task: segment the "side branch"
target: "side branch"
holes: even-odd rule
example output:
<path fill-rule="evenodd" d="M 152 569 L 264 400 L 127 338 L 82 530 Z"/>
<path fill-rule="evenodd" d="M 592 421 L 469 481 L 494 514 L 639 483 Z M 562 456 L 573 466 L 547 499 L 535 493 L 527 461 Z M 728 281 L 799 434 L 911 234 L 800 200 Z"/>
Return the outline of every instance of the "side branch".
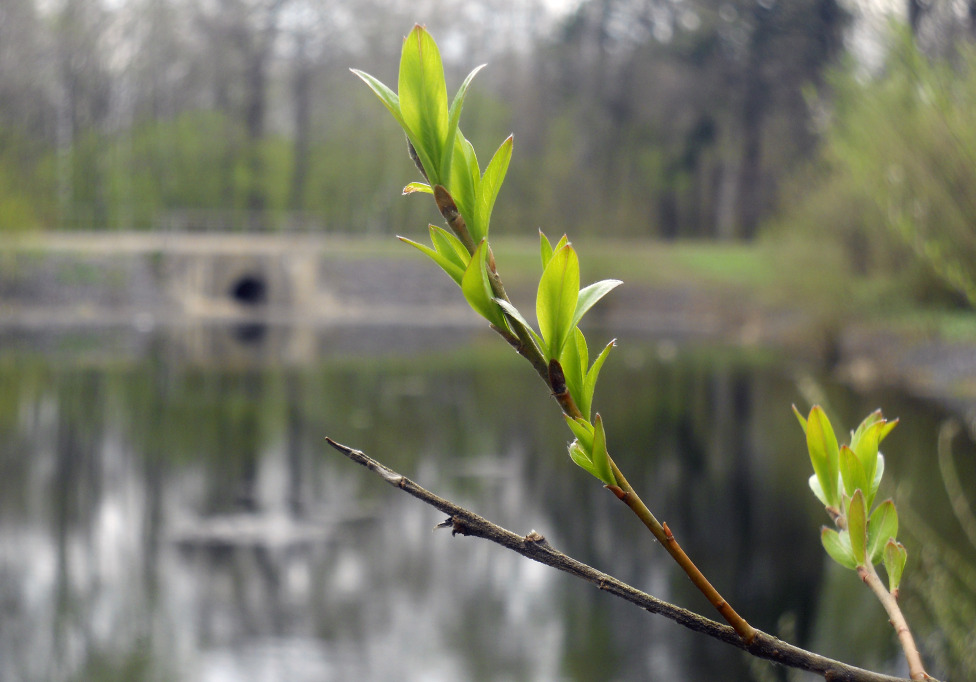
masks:
<path fill-rule="evenodd" d="M 861 578 L 875 594 L 888 614 L 890 622 L 896 633 L 905 654 L 912 680 L 931 680 L 932 678 L 925 672 L 921 658 L 906 620 L 893 594 L 889 592 L 880 579 L 873 565 L 869 563 L 865 566 L 858 567 L 857 573 Z"/>
<path fill-rule="evenodd" d="M 661 524 L 630 485 L 628 481 L 612 459 L 610 463 L 619 486 L 607 486 L 617 497 L 629 507 L 688 576 L 691 581 L 717 610 L 742 639 L 743 643 L 748 646 L 760 632 L 740 616 L 707 579 L 697 566 L 679 545 L 666 525 Z"/>
<path fill-rule="evenodd" d="M 436 495 L 360 451 L 326 438 L 331 446 L 350 459 L 374 472 L 389 484 L 400 489 L 449 516 L 447 523 L 452 529 L 452 534 L 483 538 L 500 545 L 530 559 L 578 577 L 649 612 L 661 615 L 687 628 L 744 650 L 753 655 L 790 667 L 820 674 L 829 682 L 906 682 L 902 679 L 872 672 L 821 656 L 787 643 L 756 629 L 751 643 L 746 643 L 731 627 L 708 619 L 688 610 L 658 599 L 554 549 L 543 536 L 534 531 L 524 536 L 511 532 L 452 502 Z"/>

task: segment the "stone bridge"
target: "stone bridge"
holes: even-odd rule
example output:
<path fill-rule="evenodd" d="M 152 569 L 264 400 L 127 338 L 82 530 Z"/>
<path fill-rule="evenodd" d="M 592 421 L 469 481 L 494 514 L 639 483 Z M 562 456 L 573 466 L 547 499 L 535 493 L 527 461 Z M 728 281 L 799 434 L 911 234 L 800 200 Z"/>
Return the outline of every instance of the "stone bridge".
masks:
<path fill-rule="evenodd" d="M 310 235 L 138 233 L 53 233 L 0 241 L 0 325 L 21 322 L 105 320 L 146 317 L 164 321 L 175 318 L 232 319 L 260 317 L 271 322 L 313 324 L 322 322 L 381 320 L 407 322 L 422 308 L 424 320 L 436 316 L 438 323 L 450 322 L 464 308 L 453 284 L 421 257 L 394 257 L 375 241 Z"/>
<path fill-rule="evenodd" d="M 107 358 L 145 348 L 154 329 L 175 337 L 183 355 L 205 362 L 232 362 L 270 356 L 300 362 L 323 352 L 383 352 L 411 345 L 429 347 L 429 338 L 451 330 L 465 335 L 484 326 L 462 301 L 455 284 L 420 255 L 394 241 L 311 235 L 138 233 L 55 233 L 0 239 L 0 337 L 3 345 L 36 343 L 31 333 L 73 329 L 98 338 L 87 344 Z"/>

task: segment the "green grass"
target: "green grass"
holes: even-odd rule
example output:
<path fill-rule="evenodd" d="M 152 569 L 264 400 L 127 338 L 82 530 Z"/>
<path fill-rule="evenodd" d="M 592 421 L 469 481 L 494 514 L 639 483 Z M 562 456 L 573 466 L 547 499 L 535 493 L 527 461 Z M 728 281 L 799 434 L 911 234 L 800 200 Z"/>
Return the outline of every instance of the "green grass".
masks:
<path fill-rule="evenodd" d="M 667 243 L 647 241 L 596 241 L 581 240 L 574 242 L 585 278 L 615 278 L 639 285 L 678 285 L 692 283 L 703 285 L 771 286 L 775 284 L 775 273 L 772 265 L 775 255 L 770 247 L 763 245 L 720 244 L 704 242 Z M 519 277 L 528 276 L 537 277 L 540 266 L 537 241 L 504 239 L 493 245 L 497 260 L 505 265 L 506 275 L 510 271 Z"/>

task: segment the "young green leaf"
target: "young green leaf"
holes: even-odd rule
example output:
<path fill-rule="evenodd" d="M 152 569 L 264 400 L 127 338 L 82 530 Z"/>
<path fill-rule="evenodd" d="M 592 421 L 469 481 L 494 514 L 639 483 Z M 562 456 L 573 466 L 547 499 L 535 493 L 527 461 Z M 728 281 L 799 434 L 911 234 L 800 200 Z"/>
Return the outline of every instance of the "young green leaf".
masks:
<path fill-rule="evenodd" d="M 463 275 L 461 282 L 462 292 L 473 309 L 497 327 L 504 329 L 506 328 L 505 320 L 500 308 L 493 298 L 486 270 L 486 263 L 487 245 L 483 240 L 478 246 L 469 263 Z"/>
<path fill-rule="evenodd" d="M 839 461 L 841 477 L 844 485 L 844 490 L 848 496 L 853 496 L 856 489 L 867 490 L 868 486 L 868 480 L 857 456 L 847 445 L 842 445 L 839 451 Z"/>
<path fill-rule="evenodd" d="M 793 412 L 800 424 L 804 434 L 806 434 L 807 426 L 807 419 L 800 413 L 795 404 L 791 406 Z"/>
<path fill-rule="evenodd" d="M 879 445 L 884 439 L 898 423 L 900 419 L 893 419 L 895 420 L 886 421 L 884 426 L 881 430 L 878 439 Z"/>
<path fill-rule="evenodd" d="M 850 499 L 846 516 L 849 536 L 853 556 L 858 566 L 867 564 L 867 513 L 863 492 L 858 488 Z"/>
<path fill-rule="evenodd" d="M 468 267 L 471 257 L 467 250 L 458 238 L 454 235 L 441 227 L 432 224 L 428 226 L 432 243 L 436 251 L 450 260 L 458 266 L 462 271 Z"/>
<path fill-rule="evenodd" d="M 886 572 L 888 576 L 889 590 L 892 594 L 897 594 L 907 560 L 907 552 L 903 544 L 892 539 L 885 544 L 883 556 L 883 560 Z"/>
<path fill-rule="evenodd" d="M 475 236 L 474 213 L 480 182 L 480 174 L 477 157 L 473 146 L 459 131 L 455 139 L 453 160 L 450 171 L 450 192 L 474 242 L 478 243 L 485 235 Z"/>
<path fill-rule="evenodd" d="M 528 330 L 533 340 L 536 344 L 543 355 L 548 355 L 545 342 L 535 331 L 513 304 L 500 298 L 495 298 L 494 301 L 500 306 L 504 313 Z"/>
<path fill-rule="evenodd" d="M 601 417 L 598 414 L 593 425 L 582 419 L 572 419 L 566 415 L 566 421 L 577 438 L 569 445 L 569 453 L 574 462 L 579 466 L 608 485 L 617 485 L 611 467 L 606 445 L 606 435 Z"/>
<path fill-rule="evenodd" d="M 606 442 L 606 436 L 602 418 L 598 412 L 593 425 L 594 429 L 593 447 L 591 455 L 596 476 L 607 485 L 616 485 L 616 481 L 611 469 Z"/>
<path fill-rule="evenodd" d="M 576 308 L 571 325 L 576 326 L 586 312 L 604 296 L 622 283 L 622 281 L 614 279 L 608 279 L 597 282 L 586 287 L 579 291 Z"/>
<path fill-rule="evenodd" d="M 821 536 L 822 545 L 830 557 L 838 563 L 848 569 L 856 569 L 857 563 L 854 557 L 847 531 L 839 532 L 830 528 L 822 527 Z"/>
<path fill-rule="evenodd" d="M 356 75 L 368 85 L 390 112 L 401 126 L 409 137 L 413 134 L 401 115 L 399 99 L 398 95 L 387 86 L 377 79 L 369 74 L 356 69 L 351 69 L 352 73 Z"/>
<path fill-rule="evenodd" d="M 593 476 L 598 477 L 596 473 L 590 456 L 583 448 L 578 440 L 574 440 L 569 446 L 569 453 L 572 459 L 575 463 Z"/>
<path fill-rule="evenodd" d="M 578 403 L 578 407 L 583 415 L 588 418 L 592 408 L 592 402 L 596 384 L 602 367 L 610 351 L 616 344 L 615 338 L 604 348 L 594 361 L 593 364 L 587 372 L 584 382 L 582 396 Z"/>
<path fill-rule="evenodd" d="M 820 406 L 816 405 L 812 408 L 808 418 L 806 432 L 808 449 L 813 467 L 829 506 L 839 507 L 839 493 L 838 489 L 839 475 L 839 450 L 835 434 L 826 415 Z"/>
<path fill-rule="evenodd" d="M 450 276 L 460 287 L 465 270 L 455 263 L 452 259 L 425 245 L 401 236 L 399 240 L 416 248 L 428 256 Z"/>
<path fill-rule="evenodd" d="M 430 34 L 421 25 L 415 25 L 404 41 L 401 57 L 398 81 L 398 89 L 400 112 L 408 130 L 413 132 L 411 139 L 432 184 L 444 184 L 441 165 L 442 152 L 448 136 L 448 105 L 443 66 L 438 47 Z"/>
<path fill-rule="evenodd" d="M 407 195 L 417 193 L 433 194 L 433 190 L 429 184 L 418 182 L 411 182 L 403 188 L 402 195 Z"/>
<path fill-rule="evenodd" d="M 562 368 L 567 387 L 578 408 L 582 395 L 584 380 L 588 362 L 588 351 L 584 335 L 577 327 L 571 337 L 564 345 L 559 361 Z M 588 413 L 583 413 L 588 419 Z"/>
<path fill-rule="evenodd" d="M 594 432 L 594 426 L 585 420 L 580 418 L 574 418 L 564 415 L 565 420 L 582 448 L 587 452 L 591 451 L 593 446 Z"/>
<path fill-rule="evenodd" d="M 559 358 L 564 344 L 572 332 L 572 321 L 576 308 L 579 291 L 579 265 L 578 258 L 571 245 L 567 244 L 554 253 L 541 277 L 538 289 L 536 307 L 541 336 L 545 339 L 549 353 L 549 360 Z"/>
<path fill-rule="evenodd" d="M 898 530 L 898 522 L 896 509 L 893 501 L 889 499 L 878 506 L 871 515 L 868 525 L 868 541 L 867 552 L 870 563 L 874 564 L 881 560 L 884 548 L 888 541 L 896 538 Z"/>
<path fill-rule="evenodd" d="M 471 71 L 463 82 L 451 103 L 448 113 L 448 132 L 442 151 L 441 166 L 444 170 L 444 174 L 450 177 L 450 170 L 454 152 L 455 138 L 459 133 L 458 129 L 460 116 L 466 94 L 471 82 L 475 76 L 486 64 L 482 64 Z M 476 237 L 474 241 L 480 241 Z"/>
<path fill-rule="evenodd" d="M 851 434 L 850 447 L 856 451 L 861 438 L 867 429 L 874 424 L 883 420 L 881 409 L 877 409 L 864 418 L 853 433 Z"/>
<path fill-rule="evenodd" d="M 883 455 L 879 452 L 877 456 L 874 478 L 871 487 L 871 497 L 874 498 L 880 486 L 884 471 L 885 461 Z"/>
<path fill-rule="evenodd" d="M 549 240 L 540 228 L 539 230 L 540 242 L 540 252 L 542 267 L 543 271 L 544 271 L 553 254 L 553 250 Z"/>
<path fill-rule="evenodd" d="M 568 236 L 564 233 L 559 240 L 553 248 L 553 252 L 554 254 L 560 250 L 560 249 L 569 244 Z"/>
<path fill-rule="evenodd" d="M 862 489 L 866 491 L 866 501 L 869 508 L 874 500 L 868 484 L 873 482 L 877 463 L 878 447 L 880 434 L 886 423 L 882 420 L 873 422 L 864 428 L 859 438 L 852 440 L 851 448 L 855 453 L 863 471 L 864 483 Z"/>
<path fill-rule="evenodd" d="M 819 482 L 819 480 L 816 474 L 813 474 L 809 477 L 808 482 L 809 486 L 817 498 L 819 500 L 823 503 L 825 507 L 829 507 L 830 505 L 822 488 Z"/>
<path fill-rule="evenodd" d="M 512 154 L 514 137 L 510 135 L 498 148 L 486 168 L 479 187 L 475 215 L 476 228 L 482 237 L 488 237 L 490 217 L 499 191 L 505 178 Z M 473 237 L 476 241 L 479 236 L 472 232 Z"/>

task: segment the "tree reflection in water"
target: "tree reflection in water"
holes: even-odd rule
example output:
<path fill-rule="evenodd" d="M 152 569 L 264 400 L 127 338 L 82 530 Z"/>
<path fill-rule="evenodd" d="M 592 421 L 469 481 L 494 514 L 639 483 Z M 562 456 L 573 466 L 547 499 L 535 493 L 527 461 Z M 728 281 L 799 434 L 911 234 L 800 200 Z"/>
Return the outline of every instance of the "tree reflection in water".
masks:
<path fill-rule="evenodd" d="M 290 363 L 263 353 L 186 358 L 160 333 L 141 352 L 95 357 L 73 350 L 38 353 L 25 343 L 0 353 L 0 678 L 24 680 L 480 680 L 781 679 L 785 672 L 752 666 L 738 651 L 707 641 L 486 543 L 430 531 L 440 520 L 430 509 L 382 486 L 324 447 L 323 437 L 330 434 L 375 455 L 426 485 L 517 531 L 539 530 L 558 548 L 658 596 L 706 613 L 709 607 L 628 515 L 564 457 L 568 435 L 541 386 L 510 353 L 484 355 L 478 343 L 408 355 L 343 352 Z M 808 463 L 789 405 L 803 400 L 789 368 L 774 360 L 750 360 L 726 351 L 695 349 L 660 362 L 649 343 L 625 339 L 620 356 L 606 367 L 598 406 L 609 422 L 613 450 L 635 485 L 709 575 L 756 626 L 833 657 L 887 672 L 900 673 L 900 654 L 865 589 L 829 564 L 817 541 L 821 512 L 806 489 Z M 886 453 L 901 505 L 914 509 L 956 561 L 949 567 L 924 556 L 908 527 L 915 585 L 906 584 L 903 599 L 936 675 L 970 677 L 976 665 L 956 643 L 968 635 L 947 630 L 946 602 L 933 599 L 932 580 L 954 580 L 955 608 L 973 612 L 976 553 L 954 518 L 931 454 L 942 413 L 893 393 L 861 396 L 829 383 L 823 385 L 835 413 L 846 422 L 880 404 L 903 420 Z M 973 444 L 960 437 L 955 446 L 963 489 L 974 490 Z M 853 603 L 878 624 L 867 640 L 845 614 Z"/>

